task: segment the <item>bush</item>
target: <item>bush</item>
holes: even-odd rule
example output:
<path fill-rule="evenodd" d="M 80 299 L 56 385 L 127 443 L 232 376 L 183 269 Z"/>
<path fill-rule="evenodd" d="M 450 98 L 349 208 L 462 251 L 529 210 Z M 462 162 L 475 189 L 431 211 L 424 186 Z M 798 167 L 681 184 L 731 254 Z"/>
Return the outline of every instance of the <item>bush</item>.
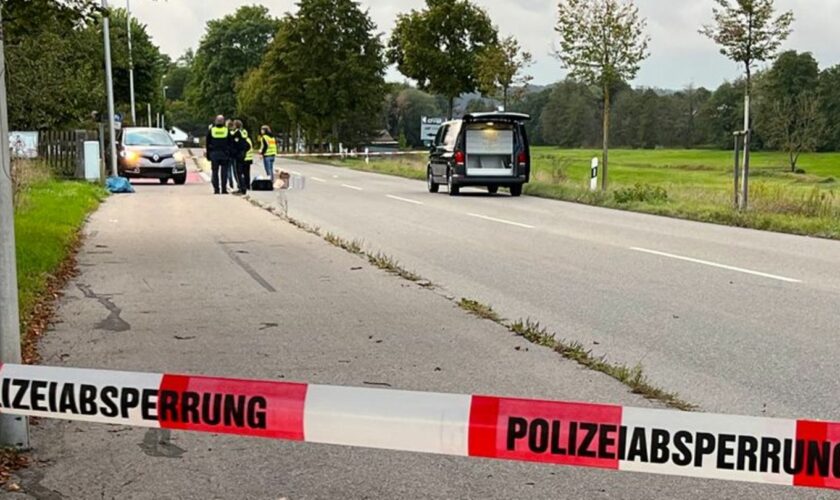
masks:
<path fill-rule="evenodd" d="M 667 202 L 669 198 L 667 192 L 664 188 L 657 186 L 643 185 L 638 183 L 631 187 L 618 189 L 613 193 L 613 197 L 616 203 L 620 204 L 641 203 L 662 203 Z"/>

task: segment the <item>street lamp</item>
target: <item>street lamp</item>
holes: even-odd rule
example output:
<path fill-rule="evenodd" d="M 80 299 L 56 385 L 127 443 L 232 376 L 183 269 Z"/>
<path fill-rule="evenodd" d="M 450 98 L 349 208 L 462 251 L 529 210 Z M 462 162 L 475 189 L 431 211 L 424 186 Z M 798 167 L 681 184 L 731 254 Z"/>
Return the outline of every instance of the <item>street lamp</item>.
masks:
<path fill-rule="evenodd" d="M 127 33 L 129 66 L 130 92 L 131 115 L 132 119 L 132 125 L 137 126 L 136 119 L 135 94 L 134 83 L 134 70 L 132 50 L 131 31 L 131 19 L 130 0 L 126 0 Z"/>

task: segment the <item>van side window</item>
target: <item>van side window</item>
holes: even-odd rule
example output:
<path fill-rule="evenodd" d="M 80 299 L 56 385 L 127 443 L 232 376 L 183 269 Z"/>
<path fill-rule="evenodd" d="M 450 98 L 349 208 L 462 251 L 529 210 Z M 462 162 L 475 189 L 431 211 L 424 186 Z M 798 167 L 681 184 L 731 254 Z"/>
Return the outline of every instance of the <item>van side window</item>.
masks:
<path fill-rule="evenodd" d="M 460 132 L 462 122 L 455 122 L 448 126 L 444 140 L 444 144 L 447 150 L 450 151 L 454 150 L 456 145 L 457 139 Z"/>
<path fill-rule="evenodd" d="M 437 134 L 435 138 L 434 145 L 437 147 L 442 145 L 443 143 L 443 138 L 446 131 L 448 127 L 444 125 L 439 128 Z"/>

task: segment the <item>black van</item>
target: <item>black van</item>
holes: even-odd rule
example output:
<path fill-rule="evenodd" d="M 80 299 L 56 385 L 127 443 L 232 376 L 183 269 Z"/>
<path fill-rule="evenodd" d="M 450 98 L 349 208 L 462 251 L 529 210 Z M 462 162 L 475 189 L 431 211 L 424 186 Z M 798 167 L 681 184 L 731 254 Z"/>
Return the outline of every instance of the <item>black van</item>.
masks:
<path fill-rule="evenodd" d="M 521 196 L 523 187 L 530 179 L 530 150 L 524 124 L 530 117 L 524 114 L 500 112 L 466 114 L 462 119 L 443 123 L 432 146 L 427 171 L 428 192 L 437 193 L 441 184 L 447 184 L 450 196 L 458 195 L 462 186 L 485 186 L 490 193 L 497 193 L 500 187 L 508 187 L 513 197 Z"/>

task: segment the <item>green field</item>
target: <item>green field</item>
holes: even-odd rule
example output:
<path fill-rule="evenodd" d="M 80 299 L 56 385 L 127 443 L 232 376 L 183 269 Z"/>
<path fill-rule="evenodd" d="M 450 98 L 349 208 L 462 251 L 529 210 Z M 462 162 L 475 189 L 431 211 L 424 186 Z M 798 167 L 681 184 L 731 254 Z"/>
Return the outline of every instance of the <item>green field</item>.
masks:
<path fill-rule="evenodd" d="M 87 215 L 96 208 L 106 193 L 100 186 L 86 183 L 41 179 L 21 190 L 21 200 L 15 212 L 15 223 L 19 296 L 21 317 L 24 322 L 32 314 L 34 306 L 47 290 L 49 276 L 57 271 L 72 249 Z"/>
<path fill-rule="evenodd" d="M 784 153 L 760 152 L 752 154 L 751 193 L 751 209 L 743 214 L 733 209 L 733 153 L 728 151 L 696 150 L 611 150 L 609 174 L 610 190 L 606 193 L 588 191 L 590 160 L 601 153 L 595 150 L 572 150 L 535 146 L 532 150 L 533 179 L 524 192 L 530 195 L 709 222 L 800 234 L 840 239 L 840 153 L 806 154 L 801 157 L 798 166 L 800 173 L 791 173 Z M 368 166 L 360 158 L 331 162 L 337 165 L 419 179 L 424 178 L 426 161 L 423 154 L 392 160 L 372 160 Z"/>

